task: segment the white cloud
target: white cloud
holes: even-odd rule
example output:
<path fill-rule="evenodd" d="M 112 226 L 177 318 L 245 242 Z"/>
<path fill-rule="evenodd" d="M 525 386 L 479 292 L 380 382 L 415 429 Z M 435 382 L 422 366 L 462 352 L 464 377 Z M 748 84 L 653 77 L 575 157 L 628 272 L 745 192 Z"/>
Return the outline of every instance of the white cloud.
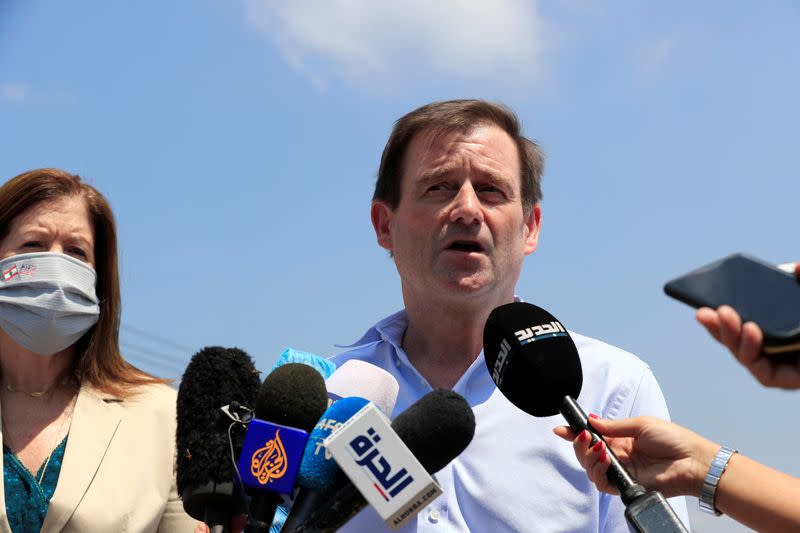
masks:
<path fill-rule="evenodd" d="M 674 39 L 667 38 L 663 38 L 658 40 L 640 48 L 637 53 L 637 59 L 639 66 L 640 72 L 647 81 L 651 81 L 659 75 L 664 67 L 665 63 L 674 49 L 675 43 Z"/>
<path fill-rule="evenodd" d="M 1 84 L 0 85 L 0 96 L 3 100 L 14 103 L 21 103 L 30 97 L 30 89 L 24 84 L 16 82 L 6 82 Z"/>
<path fill-rule="evenodd" d="M 535 0 L 495 0 L 491 2 L 454 0 L 397 0 L 389 2 L 369 0 L 298 0 L 283 2 L 268 0 L 247 0 L 247 13 L 249 21 L 279 47 L 287 63 L 307 75 L 320 86 L 329 74 L 339 75 L 360 83 L 394 83 L 434 76 L 453 76 L 465 80 L 505 75 L 516 81 L 534 80 L 542 74 L 544 53 L 548 42 L 548 27 L 537 11 Z"/>

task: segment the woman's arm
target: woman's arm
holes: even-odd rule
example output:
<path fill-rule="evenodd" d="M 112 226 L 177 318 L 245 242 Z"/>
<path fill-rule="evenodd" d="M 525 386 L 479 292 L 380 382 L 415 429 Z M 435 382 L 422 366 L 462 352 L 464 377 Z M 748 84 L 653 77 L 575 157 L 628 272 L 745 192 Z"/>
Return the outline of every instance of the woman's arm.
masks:
<path fill-rule="evenodd" d="M 699 496 L 711 462 L 719 449 L 719 445 L 679 425 L 651 417 L 640 417 L 615 421 L 592 418 L 591 424 L 605 439 L 612 450 L 638 481 L 650 490 L 658 490 L 668 497 L 678 495 Z M 714 502 L 717 509 L 751 528 L 764 532 L 800 531 L 800 479 L 775 470 L 737 453 L 732 456 L 718 484 Z M 590 438 L 586 432 L 576 436 L 567 426 L 553 429 L 558 436 L 572 441 L 577 458 L 599 490 L 610 493 L 617 493 L 608 483 L 606 475 L 610 462 L 604 444 L 589 447 Z"/>

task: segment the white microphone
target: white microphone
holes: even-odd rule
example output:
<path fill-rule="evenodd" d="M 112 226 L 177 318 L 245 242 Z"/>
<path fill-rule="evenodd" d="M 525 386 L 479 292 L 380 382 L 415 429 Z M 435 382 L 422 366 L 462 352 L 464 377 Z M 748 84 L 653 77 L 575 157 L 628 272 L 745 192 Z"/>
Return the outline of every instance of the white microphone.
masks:
<path fill-rule="evenodd" d="M 355 359 L 344 362 L 326 381 L 326 386 L 328 393 L 329 403 L 345 397 L 359 397 L 369 400 L 387 417 L 391 416 L 399 390 L 399 385 L 397 381 L 389 372 L 370 363 Z"/>

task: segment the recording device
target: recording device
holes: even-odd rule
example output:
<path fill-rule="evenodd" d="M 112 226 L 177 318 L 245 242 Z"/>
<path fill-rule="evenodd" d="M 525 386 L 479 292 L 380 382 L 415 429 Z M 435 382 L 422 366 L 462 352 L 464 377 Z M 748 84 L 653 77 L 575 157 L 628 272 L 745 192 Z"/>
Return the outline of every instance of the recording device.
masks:
<path fill-rule="evenodd" d="M 283 527 L 286 531 L 290 531 L 300 524 L 337 489 L 346 482 L 347 478 L 322 443 L 329 435 L 369 402 L 373 402 L 387 417 L 393 410 L 399 388 L 399 384 L 393 376 L 377 366 L 358 360 L 351 360 L 344 363 L 326 381 L 329 401 L 333 402 L 314 428 L 308 440 L 296 481 L 299 488 Z"/>
<path fill-rule="evenodd" d="M 576 401 L 582 387 L 582 368 L 577 348 L 562 323 L 545 310 L 528 303 L 516 302 L 501 306 L 493 310 L 487 320 L 484 331 L 484 352 L 486 364 L 494 382 L 508 400 L 522 410 L 536 417 L 554 416 L 560 412 L 576 434 L 588 429 L 593 443 L 603 439 L 591 426 L 584 412 Z M 607 473 L 610 483 L 617 488 L 626 507 L 625 516 L 630 526 L 639 533 L 668 532 L 680 533 L 688 531 L 660 492 L 647 491 L 633 479 L 607 446 L 611 464 Z"/>
<path fill-rule="evenodd" d="M 422 397 L 397 417 L 391 424 L 391 428 L 404 443 L 413 455 L 429 473 L 434 473 L 446 466 L 466 448 L 473 438 L 475 429 L 475 417 L 469 405 L 458 393 L 441 389 L 437 389 Z M 330 533 L 339 529 L 367 505 L 366 500 L 353 483 L 348 481 L 336 491 L 303 522 L 291 530 L 284 528 L 288 533 Z"/>
<path fill-rule="evenodd" d="M 255 417 L 249 424 L 238 463 L 238 472 L 242 483 L 251 497 L 245 533 L 268 532 L 278 505 L 281 500 L 280 494 L 290 494 L 294 489 L 296 476 L 309 434 L 327 407 L 327 394 L 324 381 L 318 371 L 307 365 L 299 363 L 288 363 L 277 368 L 267 376 L 258 392 L 255 410 Z"/>
<path fill-rule="evenodd" d="M 738 312 L 743 322 L 750 321 L 755 322 L 765 335 L 763 351 L 767 354 L 777 354 L 800 350 L 800 285 L 793 275 L 758 259 L 741 254 L 733 254 L 667 282 L 664 287 L 665 293 L 671 297 L 696 308 L 703 307 L 717 308 L 722 305 L 728 305 Z"/>
<path fill-rule="evenodd" d="M 215 347 L 205 347 L 193 356 L 184 373 L 178 390 L 176 439 L 177 459 L 176 471 L 177 490 L 182 499 L 185 511 L 192 517 L 209 525 L 213 533 L 222 533 L 227 531 L 231 515 L 245 513 L 246 505 L 243 493 L 233 484 L 234 472 L 232 455 L 241 449 L 244 438 L 243 426 L 234 423 L 221 408 L 225 406 L 235 411 L 238 406 L 253 406 L 260 384 L 259 374 L 249 356 L 242 349 Z"/>

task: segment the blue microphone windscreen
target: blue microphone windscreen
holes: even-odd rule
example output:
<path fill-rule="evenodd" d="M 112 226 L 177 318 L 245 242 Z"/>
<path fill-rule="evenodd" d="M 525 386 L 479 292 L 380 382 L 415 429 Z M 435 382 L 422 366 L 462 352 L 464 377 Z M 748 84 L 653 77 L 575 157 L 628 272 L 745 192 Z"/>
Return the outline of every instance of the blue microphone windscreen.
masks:
<path fill-rule="evenodd" d="M 310 352 L 306 352 L 287 347 L 281 354 L 272 369 L 273 370 L 287 363 L 301 363 L 310 366 L 318 371 L 326 381 L 336 370 L 336 364 Z"/>
<path fill-rule="evenodd" d="M 322 442 L 340 425 L 364 407 L 369 402 L 365 399 L 357 397 L 348 397 L 337 401 L 328 408 L 313 430 L 307 442 L 297 479 L 299 486 L 321 491 L 325 491 L 334 486 L 339 470 L 337 463 L 327 452 Z"/>

